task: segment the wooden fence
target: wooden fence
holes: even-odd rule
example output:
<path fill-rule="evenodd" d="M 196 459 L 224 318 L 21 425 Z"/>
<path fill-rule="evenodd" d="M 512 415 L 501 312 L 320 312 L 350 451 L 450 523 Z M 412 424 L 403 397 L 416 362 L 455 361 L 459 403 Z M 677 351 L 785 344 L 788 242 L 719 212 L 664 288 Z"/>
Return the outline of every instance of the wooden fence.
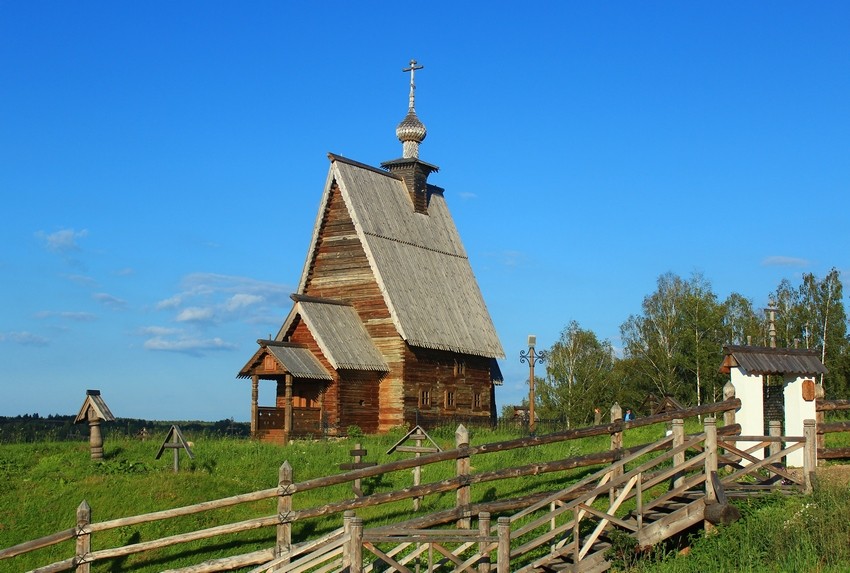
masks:
<path fill-rule="evenodd" d="M 850 410 L 850 400 L 829 400 L 819 399 L 816 404 L 816 413 L 818 441 L 818 445 L 817 456 L 819 460 L 845 460 L 850 459 L 850 447 L 839 447 L 825 448 L 825 435 L 830 433 L 845 432 L 850 432 L 850 420 L 846 420 L 830 422 L 825 422 L 825 414 L 829 412 L 847 411 Z"/>
<path fill-rule="evenodd" d="M 296 483 L 289 463 L 282 464 L 277 487 L 168 510 L 94 523 L 85 500 L 78 508 L 75 527 L 0 551 L 0 561 L 35 550 L 73 540 L 76 546 L 71 557 L 34 570 L 39 573 L 69 571 L 89 573 L 91 564 L 189 543 L 264 528 L 276 528 L 274 547 L 213 560 L 172 571 L 183 573 L 201 573 L 259 566 L 258 570 L 303 571 L 317 567 L 315 560 L 319 554 L 325 555 L 325 565 L 317 569 L 330 571 L 341 565 L 355 572 L 358 563 L 351 546 L 365 547 L 378 562 L 402 564 L 395 554 L 382 548 L 394 538 L 401 545 L 412 542 L 418 548 L 405 555 L 406 560 L 415 551 L 435 552 L 462 569 L 475 566 L 480 572 L 490 570 L 489 552 L 496 551 L 495 569 L 502 567 L 500 560 L 515 560 L 519 538 L 506 530 L 508 522 L 489 523 L 489 514 L 507 515 L 513 512 L 526 512 L 540 504 L 550 513 L 549 524 L 561 518 L 551 515 L 556 508 L 571 508 L 574 523 L 582 520 L 585 515 L 598 515 L 584 491 L 607 491 L 612 502 L 620 500 L 605 523 L 619 523 L 614 510 L 636 495 L 647 500 L 649 485 L 655 486 L 668 477 L 649 476 L 647 467 L 637 472 L 630 466 L 652 451 L 663 451 L 652 471 L 669 462 L 674 469 L 663 469 L 691 488 L 708 478 L 687 477 L 687 473 L 711 454 L 697 452 L 686 465 L 685 452 L 710 449 L 702 437 L 686 441 L 681 428 L 683 418 L 723 415 L 724 425 L 716 430 L 722 449 L 721 463 L 731 466 L 752 459 L 748 465 L 760 470 L 769 469 L 790 450 L 781 450 L 763 460 L 754 454 L 758 444 L 748 451 L 735 449 L 735 440 L 755 441 L 763 448 L 771 444 L 771 437 L 738 437 L 740 430 L 733 417 L 741 401 L 731 396 L 726 401 L 622 422 L 618 408 L 612 408 L 612 423 L 476 446 L 470 446 L 466 429 L 459 427 L 454 449 Z M 342 528 L 310 541 L 293 542 L 294 523 L 381 505 L 455 491 L 455 508 L 410 519 L 397 531 L 379 528 L 358 533 L 358 518 L 348 512 Z M 111 548 L 93 550 L 92 538 L 101 532 L 152 523 L 263 500 L 276 500 L 276 512 L 270 515 Z M 441 481 L 350 499 L 339 499 L 317 506 L 294 509 L 293 497 L 302 492 L 331 487 L 381 475 L 446 462 L 455 462 L 455 476 Z M 607 434 L 611 445 L 608 450 L 566 459 L 545 460 L 522 466 L 473 473 L 472 459 L 483 455 Z M 606 483 L 583 480 L 557 492 L 542 492 L 514 498 L 472 502 L 471 488 L 492 482 L 601 466 L 593 476 L 608 476 Z M 623 448 L 623 431 L 663 422 L 671 423 L 671 436 L 652 444 Z M 429 533 L 430 528 L 454 522 L 463 533 L 444 529 Z M 804 444 L 804 437 L 776 439 L 783 440 Z M 510 534 L 510 550 L 504 550 L 504 536 Z M 468 555 L 472 546 L 479 548 L 477 554 Z M 477 515 L 478 529 L 471 528 Z"/>

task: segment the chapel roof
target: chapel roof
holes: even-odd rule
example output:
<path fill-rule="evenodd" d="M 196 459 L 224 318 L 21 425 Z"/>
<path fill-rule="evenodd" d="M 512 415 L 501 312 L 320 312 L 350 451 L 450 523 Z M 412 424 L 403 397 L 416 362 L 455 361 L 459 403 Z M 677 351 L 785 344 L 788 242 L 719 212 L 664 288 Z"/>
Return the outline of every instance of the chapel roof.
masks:
<path fill-rule="evenodd" d="M 412 346 L 497 358 L 505 356 L 458 232 L 439 187 L 428 185 L 429 199 L 427 214 L 416 212 L 412 206 L 410 195 L 403 180 L 397 176 L 330 153 L 331 163 L 298 293 L 303 295 L 315 256 L 324 212 L 334 184 L 338 187 L 399 335 Z"/>

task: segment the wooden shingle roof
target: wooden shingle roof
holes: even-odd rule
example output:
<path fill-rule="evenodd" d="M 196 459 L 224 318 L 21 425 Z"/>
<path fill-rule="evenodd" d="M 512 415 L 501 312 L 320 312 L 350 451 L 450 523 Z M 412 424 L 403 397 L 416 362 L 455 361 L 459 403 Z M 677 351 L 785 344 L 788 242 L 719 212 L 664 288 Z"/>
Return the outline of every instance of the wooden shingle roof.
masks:
<path fill-rule="evenodd" d="M 337 301 L 299 295 L 292 295 L 295 305 L 281 328 L 281 333 L 287 332 L 296 317 L 300 316 L 315 339 L 323 354 L 335 369 L 367 370 L 385 372 L 389 370 L 386 363 L 370 337 L 356 311 L 351 305 Z"/>
<path fill-rule="evenodd" d="M 286 343 L 268 342 L 267 345 L 268 350 L 286 370 L 296 378 L 304 378 L 326 380 L 333 380 L 332 376 L 316 358 L 310 350 L 304 347 L 298 345 Z"/>
<path fill-rule="evenodd" d="M 504 353 L 458 233 L 440 189 L 430 185 L 427 214 L 415 212 L 405 185 L 399 177 L 331 154 L 331 165 L 321 205 L 327 205 L 334 180 L 339 188 L 396 328 L 402 338 L 410 345 L 494 358 L 504 358 Z M 322 213 L 321 207 L 298 292 L 303 293 L 317 242 Z"/>
<path fill-rule="evenodd" d="M 750 374 L 772 375 L 787 374 L 809 375 L 824 374 L 828 372 L 820 359 L 818 351 L 813 350 L 744 346 L 725 346 L 724 350 L 725 356 L 720 372 L 729 373 L 731 367 L 738 367 Z"/>

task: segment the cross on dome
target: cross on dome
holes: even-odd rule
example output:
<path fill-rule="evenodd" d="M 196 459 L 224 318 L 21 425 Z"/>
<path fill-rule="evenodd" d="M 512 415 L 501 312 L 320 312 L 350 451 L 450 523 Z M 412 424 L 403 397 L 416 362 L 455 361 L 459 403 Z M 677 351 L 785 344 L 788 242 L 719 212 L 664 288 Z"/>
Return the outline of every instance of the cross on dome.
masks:
<path fill-rule="evenodd" d="M 412 59 L 409 67 L 403 68 L 403 72 L 410 72 L 410 83 L 409 106 L 408 112 L 404 119 L 399 123 L 396 129 L 396 135 L 403 145 L 403 158 L 418 158 L 418 146 L 425 139 L 427 132 L 425 126 L 419 119 L 416 114 L 414 106 L 415 94 L 415 79 L 414 75 L 416 70 L 423 69 L 424 66 L 417 64 L 416 60 Z"/>

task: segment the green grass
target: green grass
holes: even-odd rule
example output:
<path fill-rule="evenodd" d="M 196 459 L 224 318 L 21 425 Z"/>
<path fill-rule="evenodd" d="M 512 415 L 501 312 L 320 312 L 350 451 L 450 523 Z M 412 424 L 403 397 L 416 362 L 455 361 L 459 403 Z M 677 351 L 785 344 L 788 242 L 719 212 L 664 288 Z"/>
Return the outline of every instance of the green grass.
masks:
<path fill-rule="evenodd" d="M 847 485 L 826 484 L 816 488 L 811 496 L 778 497 L 774 496 L 736 503 L 744 516 L 741 520 L 708 536 L 702 535 L 694 537 L 689 555 L 682 556 L 675 552 L 664 554 L 656 550 L 654 556 L 629 568 L 619 569 L 636 573 L 798 573 L 802 572 L 845 573 L 850 570 L 850 498 Z"/>
<path fill-rule="evenodd" d="M 280 465 L 287 460 L 292 467 L 295 483 L 340 472 L 339 464 L 352 461 L 348 451 L 358 442 L 369 451 L 366 460 L 381 463 L 407 458 L 410 454 L 385 454 L 404 434 L 403 429 L 386 435 L 334 441 L 296 441 L 285 447 L 242 439 L 213 437 L 203 432 L 183 432 L 187 440 L 193 441 L 194 461 L 181 454 L 181 473 L 173 474 L 170 451 L 158 460 L 153 459 L 165 434 L 146 441 L 110 434 L 105 443 L 105 461 L 91 462 L 87 443 L 76 441 L 5 444 L 0 447 L 0 547 L 6 547 L 73 527 L 77 505 L 84 499 L 90 504 L 95 522 L 173 508 L 277 486 Z M 270 527 L 94 565 L 93 571 L 154 571 L 196 563 L 203 560 L 268 548 L 273 545 L 275 532 Z M 98 533 L 94 537 L 94 550 L 113 547 L 276 513 L 276 500 L 272 499 L 151 524 Z M 472 457 L 473 473 L 571 457 L 609 449 L 609 437 L 600 437 Z M 472 501 L 510 497 L 562 488 L 593 469 L 581 469 L 472 486 Z M 73 541 L 6 561 L 0 562 L 0 570 L 26 570 L 73 556 Z M 745 510 L 747 520 L 772 511 L 791 516 L 801 511 L 798 521 L 809 518 L 803 505 L 813 498 L 770 499 Z M 414 517 L 410 499 L 385 507 L 360 509 L 357 514 L 372 526 Z M 294 496 L 295 510 L 353 498 L 349 485 L 341 486 L 299 493 Z M 365 479 L 363 485 L 366 494 L 395 490 L 412 485 L 412 473 L 408 470 Z M 340 527 L 341 515 L 333 515 L 294 525 L 294 539 L 300 540 Z M 664 425 L 627 431 L 625 447 L 657 440 L 664 436 Z M 455 476 L 455 461 L 426 466 L 422 471 L 423 484 Z M 454 507 L 455 491 L 425 498 L 421 514 Z M 470 430 L 471 445 L 516 438 L 510 431 Z M 808 540 L 799 553 L 788 557 L 790 563 L 808 563 L 819 558 L 815 551 L 824 541 L 820 538 Z M 453 448 L 455 428 L 445 427 L 429 432 L 444 450 Z M 696 543 L 693 556 L 697 563 L 702 544 L 721 543 L 722 534 Z M 667 556 L 653 567 L 678 567 L 680 562 L 691 561 Z M 736 571 L 735 567 L 723 569 L 661 569 L 657 571 Z M 759 550 L 774 555 L 787 541 Z M 695 421 L 685 426 L 688 433 L 700 431 Z M 796 570 L 775 565 L 772 570 Z M 804 548 L 814 548 L 810 558 Z M 715 551 L 732 551 L 726 546 Z M 771 532 L 771 538 L 784 539 Z"/>

